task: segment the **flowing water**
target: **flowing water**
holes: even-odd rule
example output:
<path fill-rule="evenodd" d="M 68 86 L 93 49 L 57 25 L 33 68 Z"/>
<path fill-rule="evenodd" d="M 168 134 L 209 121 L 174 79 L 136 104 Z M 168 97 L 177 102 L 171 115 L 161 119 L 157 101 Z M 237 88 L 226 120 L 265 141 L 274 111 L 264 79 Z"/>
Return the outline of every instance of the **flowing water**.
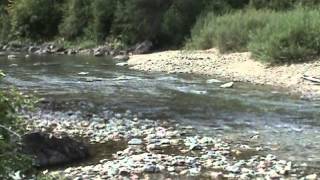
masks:
<path fill-rule="evenodd" d="M 320 171 L 320 102 L 305 100 L 290 95 L 284 90 L 263 86 L 256 86 L 244 83 L 236 83 L 235 87 L 230 89 L 219 88 L 221 83 L 208 84 L 207 80 L 214 77 L 209 77 L 190 75 L 175 75 L 160 73 L 149 73 L 134 71 L 127 68 L 115 66 L 116 62 L 108 58 L 102 58 L 71 56 L 31 56 L 30 58 L 9 60 L 4 57 L 0 57 L 0 68 L 6 72 L 7 76 L 4 80 L 4 85 L 13 85 L 24 91 L 35 92 L 38 96 L 46 98 L 56 102 L 66 102 L 79 101 L 89 103 L 93 111 L 98 111 L 102 108 L 108 108 L 119 112 L 129 109 L 134 112 L 141 112 L 144 116 L 154 119 L 177 119 L 181 124 L 192 125 L 201 133 L 211 136 L 219 136 L 237 143 L 248 142 L 251 136 L 259 135 L 258 139 L 253 142 L 268 147 L 270 152 L 284 159 L 300 162 L 306 162 Z M 65 106 L 65 111 L 81 108 L 77 106 Z"/>

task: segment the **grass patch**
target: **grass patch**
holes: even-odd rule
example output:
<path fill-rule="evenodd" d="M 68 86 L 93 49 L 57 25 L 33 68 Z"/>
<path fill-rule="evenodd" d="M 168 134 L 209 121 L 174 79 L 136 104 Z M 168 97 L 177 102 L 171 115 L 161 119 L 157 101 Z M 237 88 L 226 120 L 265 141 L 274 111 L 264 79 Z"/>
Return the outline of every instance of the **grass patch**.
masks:
<path fill-rule="evenodd" d="M 221 52 L 240 51 L 248 51 L 247 46 L 250 40 L 250 35 L 255 33 L 262 28 L 268 23 L 270 16 L 274 14 L 272 11 L 262 10 L 258 10 L 251 9 L 243 11 L 239 11 L 221 16 L 217 16 L 214 14 L 209 14 L 205 17 L 201 17 L 198 22 L 195 26 L 192 31 L 191 39 L 187 42 L 187 48 L 196 49 L 205 49 L 214 47 L 218 47 Z"/>
<path fill-rule="evenodd" d="M 313 10 L 302 8 L 298 8 L 298 9 L 284 13 L 278 13 L 276 17 L 273 17 L 266 27 L 258 30 L 256 34 L 252 34 L 251 40 L 249 45 L 249 49 L 257 59 L 267 62 L 275 64 L 276 63 L 296 63 L 303 62 L 314 59 L 315 57 L 320 55 L 320 14 L 319 10 Z"/>
<path fill-rule="evenodd" d="M 308 61 L 314 57 L 320 55 L 320 13 L 319 9 L 313 9 L 299 7 L 289 11 L 256 10 L 251 9 L 235 12 L 219 16 L 213 14 L 209 14 L 203 17 L 200 17 L 197 23 L 193 28 L 191 37 L 187 42 L 186 49 L 206 49 L 216 47 L 222 52 L 232 52 L 251 51 L 256 59 L 273 64 L 282 63 L 292 63 Z"/>

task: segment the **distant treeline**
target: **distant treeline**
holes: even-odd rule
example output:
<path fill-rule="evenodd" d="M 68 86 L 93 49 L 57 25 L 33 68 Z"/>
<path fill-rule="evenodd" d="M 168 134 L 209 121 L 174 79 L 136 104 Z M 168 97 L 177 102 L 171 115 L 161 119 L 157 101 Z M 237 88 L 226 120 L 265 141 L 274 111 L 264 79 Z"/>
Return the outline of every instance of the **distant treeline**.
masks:
<path fill-rule="evenodd" d="M 175 47 L 180 45 L 189 37 L 190 32 L 198 17 L 209 12 L 219 15 L 238 9 L 246 8 L 249 6 L 256 8 L 270 8 L 278 10 L 289 9 L 300 3 L 307 4 L 313 4 L 318 3 L 318 0 L 1 0 L 0 3 L 0 40 L 4 40 L 21 38 L 46 41 L 61 38 L 69 41 L 90 39 L 99 42 L 103 42 L 108 38 L 116 38 L 127 44 L 131 44 L 148 39 L 152 41 L 160 47 Z"/>
<path fill-rule="evenodd" d="M 320 25 L 317 12 L 320 0 L 0 0 L 0 41 L 19 40 L 46 41 L 81 42 L 90 41 L 96 44 L 115 40 L 125 45 L 131 45 L 148 39 L 158 48 L 168 48 L 183 47 L 187 42 L 187 47 L 196 48 L 208 48 L 217 46 L 223 51 L 244 51 L 249 50 L 257 53 L 256 56 L 265 60 L 277 58 L 285 62 L 289 59 L 301 59 L 307 51 L 309 56 L 318 55 L 318 43 L 319 35 L 317 29 Z M 312 33 L 308 33 L 307 27 L 312 29 Z M 276 33 L 268 32 L 267 26 L 270 32 L 277 29 Z M 274 36 L 278 33 L 284 37 Z M 271 42 L 267 45 L 263 42 Z M 266 50 L 270 54 L 266 55 Z M 277 42 L 280 38 L 281 42 Z"/>

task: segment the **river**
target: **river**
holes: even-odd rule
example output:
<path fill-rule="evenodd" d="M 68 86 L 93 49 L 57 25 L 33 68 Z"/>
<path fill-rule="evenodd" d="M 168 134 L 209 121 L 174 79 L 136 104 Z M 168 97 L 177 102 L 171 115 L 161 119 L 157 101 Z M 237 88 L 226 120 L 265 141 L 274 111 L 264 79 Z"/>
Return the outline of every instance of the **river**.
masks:
<path fill-rule="evenodd" d="M 134 112 L 140 112 L 146 117 L 154 119 L 175 119 L 182 124 L 194 126 L 199 132 L 209 136 L 221 137 L 237 143 L 248 142 L 250 137 L 259 136 L 253 143 L 267 147 L 271 153 L 288 160 L 301 163 L 305 162 L 316 171 L 320 171 L 320 102 L 302 99 L 297 96 L 289 95 L 286 90 L 263 86 L 257 86 L 245 83 L 236 82 L 234 87 L 229 89 L 220 88 L 221 83 L 207 83 L 207 80 L 215 77 L 196 76 L 180 74 L 149 73 L 130 70 L 126 67 L 115 66 L 117 62 L 105 57 L 100 58 L 76 56 L 32 56 L 28 58 L 21 58 L 9 60 L 5 57 L 0 57 L 0 67 L 8 76 L 4 79 L 5 85 L 13 85 L 26 92 L 34 92 L 37 96 L 45 98 L 56 103 L 75 102 L 84 102 L 90 105 L 90 111 L 96 112 L 103 108 L 111 109 L 115 111 L 123 112 L 128 109 Z M 70 111 L 82 108 L 76 104 L 72 106 L 65 106 L 64 111 Z"/>

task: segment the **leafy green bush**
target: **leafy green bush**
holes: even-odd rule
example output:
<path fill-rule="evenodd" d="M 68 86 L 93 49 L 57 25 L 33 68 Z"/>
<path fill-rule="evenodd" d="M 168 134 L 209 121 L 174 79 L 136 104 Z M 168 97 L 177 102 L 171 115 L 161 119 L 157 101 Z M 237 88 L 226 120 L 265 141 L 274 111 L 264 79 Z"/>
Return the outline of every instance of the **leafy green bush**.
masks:
<path fill-rule="evenodd" d="M 250 40 L 250 34 L 254 33 L 258 30 L 264 27 L 268 22 L 270 17 L 273 13 L 269 11 L 246 10 L 228 14 L 221 16 L 217 16 L 211 13 L 199 20 L 192 32 L 192 38 L 188 41 L 187 46 L 189 48 L 201 49 L 205 49 L 210 48 L 215 46 L 219 48 L 221 52 L 232 51 L 246 51 L 248 43 Z"/>
<path fill-rule="evenodd" d="M 293 8 L 294 4 L 296 0 L 250 0 L 250 6 L 255 8 L 258 9 L 266 8 L 278 10 L 284 10 L 288 9 Z"/>
<path fill-rule="evenodd" d="M 96 40 L 99 42 L 100 42 L 104 41 L 107 36 L 108 35 L 109 35 L 111 29 L 112 23 L 114 17 L 114 13 L 116 8 L 116 0 L 94 0 L 92 5 L 93 10 L 93 14 L 94 22 L 93 21 L 94 31 L 96 36 Z"/>
<path fill-rule="evenodd" d="M 252 52 L 255 57 L 260 60 L 272 63 L 289 63 L 302 62 L 310 59 L 310 57 L 316 56 L 320 55 L 320 14 L 319 10 L 313 10 L 302 8 L 298 8 L 298 9 L 291 11 L 279 13 L 271 18 L 270 21 L 266 27 L 258 30 L 255 34 L 252 34 L 252 39 L 250 43 L 249 48 Z"/>
<path fill-rule="evenodd" d="M 32 104 L 29 98 L 27 98 L 20 93 L 16 91 L 11 90 L 8 92 L 7 90 L 6 92 L 0 91 L 0 179 L 8 179 L 12 173 L 19 172 L 22 174 L 31 169 L 32 161 L 27 157 L 19 152 L 19 145 L 18 145 L 20 138 L 19 133 L 23 132 L 20 121 L 19 117 L 16 115 L 19 109 L 28 107 Z M 0 73 L 0 78 L 5 75 L 1 71 Z"/>
<path fill-rule="evenodd" d="M 320 4 L 320 1 L 318 0 L 250 0 L 250 6 L 255 8 L 258 9 L 266 8 L 276 10 L 287 10 L 292 9 L 297 6 L 307 6 L 311 7 Z"/>
<path fill-rule="evenodd" d="M 2 42 L 7 41 L 10 37 L 9 38 L 11 31 L 10 33 L 11 28 L 10 19 L 5 9 L 5 6 L 0 4 L 0 42 Z"/>
<path fill-rule="evenodd" d="M 118 0 L 117 6 L 113 23 L 112 32 L 113 36 L 117 37 L 127 44 L 132 44 L 136 43 L 140 41 L 149 40 L 155 40 L 157 36 L 161 30 L 161 22 L 163 14 L 170 4 L 170 1 L 156 0 L 151 1 L 149 0 L 136 0 L 132 1 L 126 0 Z"/>
<path fill-rule="evenodd" d="M 92 0 L 70 0 L 66 5 L 63 22 L 61 23 L 59 27 L 60 33 L 66 40 L 74 40 L 84 35 L 85 32 L 88 31 L 88 26 L 90 22 L 92 22 L 93 17 L 92 16 L 92 7 L 91 9 Z M 86 33 L 87 34 L 91 34 L 92 32 L 91 31 Z"/>
<path fill-rule="evenodd" d="M 58 26 L 62 17 L 61 4 L 61 0 L 56 1 L 40 0 L 15 0 L 10 10 L 10 15 L 12 24 L 13 32 L 15 32 L 18 37 L 21 37 L 35 39 L 45 39 L 47 40 L 53 38 L 58 32 Z"/>

